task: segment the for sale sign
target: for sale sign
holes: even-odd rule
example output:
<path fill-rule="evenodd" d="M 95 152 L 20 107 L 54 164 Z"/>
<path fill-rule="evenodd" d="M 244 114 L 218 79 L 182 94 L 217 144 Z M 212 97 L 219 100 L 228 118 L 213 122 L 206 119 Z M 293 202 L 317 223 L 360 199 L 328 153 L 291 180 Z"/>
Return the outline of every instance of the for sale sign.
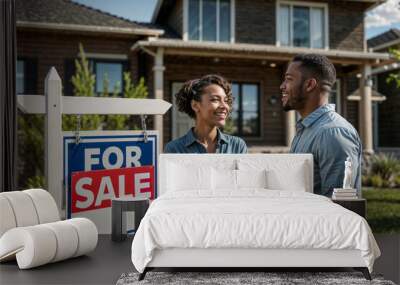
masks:
<path fill-rule="evenodd" d="M 116 198 L 145 198 L 154 199 L 154 166 L 139 167 L 116 169 L 75 172 L 72 173 L 71 192 L 72 195 L 71 212 L 76 213 L 111 207 L 111 199 Z"/>
<path fill-rule="evenodd" d="M 148 131 L 146 143 L 142 131 L 86 131 L 80 133 L 78 141 L 74 133 L 68 132 L 64 133 L 63 143 L 64 149 L 64 183 L 66 191 L 67 217 L 86 217 L 94 221 L 100 233 L 111 234 L 111 198 L 140 198 L 147 197 L 151 199 L 155 198 L 157 194 L 157 175 L 158 131 Z"/>

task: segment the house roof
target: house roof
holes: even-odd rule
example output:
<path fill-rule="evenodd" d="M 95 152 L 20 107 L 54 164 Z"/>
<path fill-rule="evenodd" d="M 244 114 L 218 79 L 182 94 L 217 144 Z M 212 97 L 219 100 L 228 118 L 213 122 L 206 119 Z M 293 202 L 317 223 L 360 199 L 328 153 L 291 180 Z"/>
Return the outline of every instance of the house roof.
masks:
<path fill-rule="evenodd" d="M 93 32 L 103 32 L 127 34 L 146 35 L 157 36 L 163 33 L 163 29 L 156 29 L 151 26 L 128 20 L 97 9 L 92 8 L 69 0 L 17 0 L 16 3 L 16 11 L 17 27 L 41 28 L 46 29 L 67 30 Z"/>
<path fill-rule="evenodd" d="M 197 56 L 209 56 L 241 58 L 255 58 L 270 59 L 286 61 L 291 59 L 294 55 L 302 53 L 313 53 L 325 55 L 330 58 L 333 62 L 354 64 L 359 65 L 367 62 L 374 65 L 380 64 L 380 61 L 391 61 L 391 55 L 387 53 L 359 52 L 355 51 L 332 50 L 303 48 L 295 47 L 283 47 L 272 45 L 233 43 L 205 42 L 197 41 L 188 41 L 173 39 L 165 39 L 151 38 L 147 41 L 139 41 L 134 44 L 131 49 L 143 48 L 146 49 L 159 47 L 164 48 L 164 53 L 168 54 Z"/>
<path fill-rule="evenodd" d="M 367 41 L 368 48 L 372 48 L 373 50 L 377 50 L 382 49 L 386 47 L 389 47 L 396 44 L 400 44 L 400 29 L 390 29 L 389 31 L 385 32 L 374 37 L 368 40 Z"/>

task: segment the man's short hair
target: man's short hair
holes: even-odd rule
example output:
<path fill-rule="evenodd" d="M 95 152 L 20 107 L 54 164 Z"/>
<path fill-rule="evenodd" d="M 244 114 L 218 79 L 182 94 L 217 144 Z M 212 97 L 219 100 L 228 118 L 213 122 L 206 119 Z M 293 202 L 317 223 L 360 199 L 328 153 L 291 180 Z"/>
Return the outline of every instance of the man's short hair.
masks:
<path fill-rule="evenodd" d="M 326 56 L 315 54 L 299 54 L 293 58 L 292 62 L 301 62 L 300 68 L 309 76 L 313 77 L 320 81 L 322 89 L 329 92 L 333 86 L 336 80 L 336 71 L 334 66 L 329 60 Z"/>

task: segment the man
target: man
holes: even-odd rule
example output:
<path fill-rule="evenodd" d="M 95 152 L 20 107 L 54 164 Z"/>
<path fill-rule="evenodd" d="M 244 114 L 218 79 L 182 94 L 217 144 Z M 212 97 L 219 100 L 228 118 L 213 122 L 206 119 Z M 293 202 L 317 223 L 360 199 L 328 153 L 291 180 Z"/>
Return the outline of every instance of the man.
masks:
<path fill-rule="evenodd" d="M 280 87 L 282 94 L 282 103 L 284 111 L 296 110 L 301 117 L 296 126 L 296 134 L 292 142 L 290 153 L 312 153 L 314 158 L 314 193 L 330 197 L 332 196 L 333 188 L 341 188 L 343 182 L 346 157 L 350 157 L 352 164 L 352 186 L 360 191 L 361 187 L 361 164 L 362 146 L 357 132 L 353 126 L 336 112 L 333 105 L 328 105 L 329 95 L 336 79 L 336 72 L 332 63 L 324 56 L 312 54 L 296 55 L 289 65 L 285 74 L 284 80 Z"/>

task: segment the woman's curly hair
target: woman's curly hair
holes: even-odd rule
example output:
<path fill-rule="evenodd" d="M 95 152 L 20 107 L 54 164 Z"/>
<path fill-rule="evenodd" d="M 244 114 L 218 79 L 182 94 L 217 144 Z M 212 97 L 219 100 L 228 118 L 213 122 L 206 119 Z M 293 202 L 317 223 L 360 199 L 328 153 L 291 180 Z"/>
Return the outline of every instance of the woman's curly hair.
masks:
<path fill-rule="evenodd" d="M 188 114 L 191 118 L 195 119 L 196 117 L 195 113 L 191 106 L 191 101 L 194 100 L 200 102 L 203 94 L 204 89 L 210 85 L 214 84 L 220 86 L 224 90 L 227 97 L 227 102 L 231 110 L 233 101 L 231 84 L 227 80 L 221 76 L 212 74 L 210 75 L 206 75 L 199 79 L 190 80 L 184 83 L 180 90 L 175 95 L 177 107 L 179 111 Z"/>

